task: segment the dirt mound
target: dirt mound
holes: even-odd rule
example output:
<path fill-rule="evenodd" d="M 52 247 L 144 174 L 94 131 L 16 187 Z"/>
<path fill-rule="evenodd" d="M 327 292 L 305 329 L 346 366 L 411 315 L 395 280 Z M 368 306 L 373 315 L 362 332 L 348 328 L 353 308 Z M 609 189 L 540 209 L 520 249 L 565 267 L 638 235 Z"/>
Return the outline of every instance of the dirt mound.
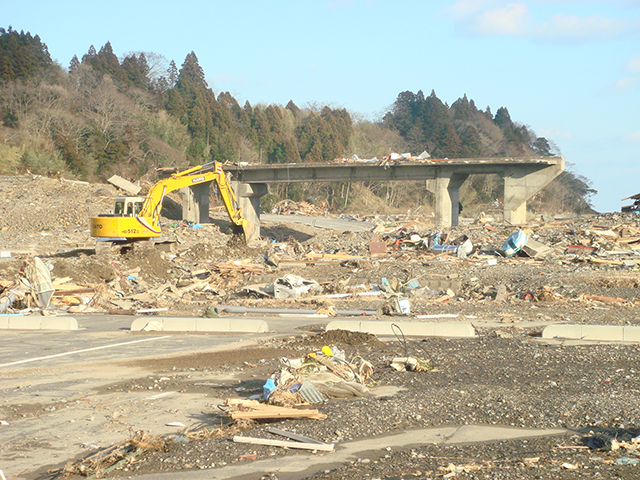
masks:
<path fill-rule="evenodd" d="M 383 345 L 383 343 L 379 341 L 375 335 L 361 332 L 354 332 L 338 329 L 334 330 L 329 330 L 319 335 L 309 338 L 309 345 L 340 345 L 359 346 L 366 343 L 372 344 Z"/>

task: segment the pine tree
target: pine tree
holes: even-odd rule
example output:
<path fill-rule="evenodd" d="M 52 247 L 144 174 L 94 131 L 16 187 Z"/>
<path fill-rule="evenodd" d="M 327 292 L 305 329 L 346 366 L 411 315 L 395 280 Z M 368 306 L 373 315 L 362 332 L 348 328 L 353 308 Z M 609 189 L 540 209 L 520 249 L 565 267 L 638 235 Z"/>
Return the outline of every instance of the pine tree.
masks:
<path fill-rule="evenodd" d="M 204 72 L 199 63 L 196 54 L 192 51 L 187 56 L 179 72 L 178 78 L 175 86 L 180 90 L 203 90 L 208 88 Z"/>
<path fill-rule="evenodd" d="M 179 74 L 177 67 L 174 60 L 172 60 L 167 71 L 168 88 L 174 88 L 178 80 Z"/>
<path fill-rule="evenodd" d="M 134 54 L 125 57 L 122 63 L 122 69 L 126 78 L 127 84 L 135 86 L 139 88 L 148 88 L 150 83 L 148 77 L 149 71 L 149 67 L 144 53 L 141 53 L 137 56 Z"/>
<path fill-rule="evenodd" d="M 74 55 L 71 60 L 68 69 L 69 73 L 73 73 L 77 71 L 77 70 L 80 66 L 80 62 L 77 56 L 75 55 Z"/>
<path fill-rule="evenodd" d="M 513 123 L 509 114 L 508 110 L 504 107 L 500 107 L 496 112 L 494 120 L 494 123 L 502 129 L 513 126 Z"/>
<path fill-rule="evenodd" d="M 20 78 L 32 77 L 39 73 L 51 68 L 53 64 L 46 45 L 42 42 L 37 34 L 34 38 L 28 31 L 25 35 L 24 30 L 19 33 L 10 26 L 8 30 L 0 27 L 0 79 L 11 81 Z"/>

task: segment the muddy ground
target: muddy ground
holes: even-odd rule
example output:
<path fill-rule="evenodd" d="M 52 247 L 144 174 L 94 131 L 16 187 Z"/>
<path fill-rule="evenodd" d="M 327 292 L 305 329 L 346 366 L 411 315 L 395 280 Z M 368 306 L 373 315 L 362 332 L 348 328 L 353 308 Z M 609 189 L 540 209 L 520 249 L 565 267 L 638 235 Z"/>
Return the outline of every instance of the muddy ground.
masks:
<path fill-rule="evenodd" d="M 516 228 L 496 223 L 489 228 L 467 221 L 450 233 L 450 239 L 465 233 L 476 247 L 467 259 L 434 253 L 424 245 L 407 241 L 411 232 L 426 240 L 435 232 L 431 218 L 369 219 L 382 226 L 377 232 L 334 231 L 296 224 L 263 224 L 263 243 L 248 248 L 230 237 L 224 218 L 198 229 L 165 215 L 163 227 L 179 242 L 173 252 L 146 248 L 122 254 L 95 254 L 86 219 L 109 210 L 116 191 L 112 187 L 65 182 L 39 177 L 0 178 L 0 251 L 11 251 L 11 258 L 0 258 L 0 280 L 7 282 L 19 277 L 22 264 L 37 255 L 52 265 L 53 279 L 69 277 L 65 284 L 92 292 L 56 296 L 50 312 L 129 314 L 144 308 L 165 308 L 168 315 L 201 315 L 211 306 L 376 310 L 375 319 L 405 321 L 418 315 L 442 315 L 437 321 L 473 322 L 479 335 L 475 339 L 405 338 L 374 338 L 346 333 L 323 336 L 324 323 L 313 320 L 289 336 L 263 340 L 241 351 L 207 352 L 171 358 L 138 360 L 123 368 L 120 380 L 109 374 L 91 398 L 68 396 L 63 402 L 0 404 L 0 419 L 10 424 L 71 413 L 104 419 L 103 428 L 124 441 L 140 429 L 140 417 L 120 405 L 105 413 L 106 400 L 146 392 L 179 392 L 186 399 L 162 412 L 163 417 L 180 419 L 186 426 L 149 432 L 160 440 L 158 451 L 146 444 L 135 458 L 99 475 L 128 479 L 163 471 L 174 476 L 202 470 L 226 479 L 255 461 L 255 471 L 243 478 L 386 479 L 431 478 L 639 478 L 638 454 L 630 441 L 640 433 L 638 344 L 610 344 L 541 339 L 540 330 L 551 322 L 640 326 L 640 275 L 636 251 L 607 232 L 631 235 L 640 225 L 637 215 L 608 214 L 565 219 L 530 220 L 531 237 L 553 249 L 544 256 L 503 258 L 495 252 Z M 368 384 L 371 396 L 329 400 L 314 407 L 327 416 L 324 420 L 294 419 L 271 422 L 231 422 L 219 406 L 225 398 L 244 398 L 261 391 L 267 378 L 282 369 L 282 358 L 302 358 L 326 345 L 343 349 L 347 358 L 363 357 L 375 367 Z M 355 442 L 436 427 L 478 425 L 536 429 L 565 429 L 563 434 L 476 444 L 391 444 L 334 462 L 330 454 L 233 443 L 233 435 L 276 438 L 265 430 L 272 425 L 344 448 Z M 271 283 L 289 272 L 320 283 L 318 294 L 291 299 L 253 298 L 242 290 L 249 285 Z M 385 315 L 390 293 L 368 297 L 328 298 L 327 294 L 371 291 L 386 283 L 410 300 L 411 316 Z M 34 466 L 27 473 L 11 472 L 14 478 L 55 478 L 66 463 L 76 464 L 96 452 L 87 446 L 85 455 Z M 395 371 L 388 366 L 396 356 L 416 356 L 434 368 L 427 371 Z M 18 455 L 19 448 L 48 450 L 52 446 L 27 439 L 23 445 L 4 446 L 0 456 L 0 469 Z M 296 474 L 261 463 L 277 457 L 285 463 L 305 456 L 307 467 Z M 383 239 L 389 246 L 385 254 L 369 254 L 369 242 Z M 565 253 L 569 245 L 596 246 L 595 254 Z M 414 291 L 405 286 L 415 278 L 434 288 Z M 622 448 L 611 450 L 611 437 L 624 441 Z M 279 266 L 267 261 L 270 253 L 276 256 Z"/>

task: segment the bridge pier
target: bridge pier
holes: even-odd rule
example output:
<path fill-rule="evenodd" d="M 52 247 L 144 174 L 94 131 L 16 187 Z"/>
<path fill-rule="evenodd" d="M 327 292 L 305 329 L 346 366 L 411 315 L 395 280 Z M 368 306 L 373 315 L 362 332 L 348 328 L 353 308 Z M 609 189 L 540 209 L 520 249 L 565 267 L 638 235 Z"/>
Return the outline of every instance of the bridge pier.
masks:
<path fill-rule="evenodd" d="M 243 183 L 233 179 L 230 183 L 238 201 L 238 205 L 242 210 L 243 217 L 252 224 L 252 230 L 249 238 L 246 239 L 248 244 L 260 238 L 260 198 L 268 193 L 268 185 L 264 183 Z"/>
<path fill-rule="evenodd" d="M 210 182 L 205 183 L 179 189 L 182 199 L 182 218 L 185 220 L 196 223 L 209 223 L 209 202 Z"/>
<path fill-rule="evenodd" d="M 506 167 L 502 176 L 504 180 L 504 220 L 514 225 L 518 225 L 526 223 L 526 202 L 550 183 L 554 179 L 564 171 L 564 160 L 561 156 L 561 161 L 554 165 L 542 169 L 538 168 L 534 165 L 521 165 L 517 168 L 511 167 Z"/>
<path fill-rule="evenodd" d="M 459 190 L 461 186 L 468 177 L 468 174 L 459 174 L 449 171 L 438 172 L 435 179 L 426 179 L 426 188 L 435 195 L 435 218 L 436 228 L 442 228 L 458 225 L 460 209 L 459 194 Z"/>

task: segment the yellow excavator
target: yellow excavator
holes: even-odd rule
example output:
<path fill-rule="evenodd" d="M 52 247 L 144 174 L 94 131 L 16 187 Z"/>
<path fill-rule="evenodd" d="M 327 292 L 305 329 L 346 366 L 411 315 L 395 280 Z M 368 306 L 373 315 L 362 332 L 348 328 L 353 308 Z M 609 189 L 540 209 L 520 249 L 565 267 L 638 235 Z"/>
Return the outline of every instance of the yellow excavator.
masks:
<path fill-rule="evenodd" d="M 203 165 L 199 165 L 177 173 L 159 181 L 151 187 L 145 198 L 126 196 L 117 197 L 115 202 L 114 213 L 101 215 L 90 219 L 90 228 L 91 236 L 97 238 L 99 242 L 111 242 L 117 244 L 130 244 L 142 240 L 148 240 L 161 237 L 161 231 L 159 222 L 164 198 L 167 193 L 182 188 L 209 182 L 215 181 L 221 198 L 233 225 L 234 233 L 243 233 L 246 239 L 250 239 L 252 224 L 243 217 L 241 208 L 237 206 L 237 198 L 230 185 L 220 163 L 215 161 Z"/>

